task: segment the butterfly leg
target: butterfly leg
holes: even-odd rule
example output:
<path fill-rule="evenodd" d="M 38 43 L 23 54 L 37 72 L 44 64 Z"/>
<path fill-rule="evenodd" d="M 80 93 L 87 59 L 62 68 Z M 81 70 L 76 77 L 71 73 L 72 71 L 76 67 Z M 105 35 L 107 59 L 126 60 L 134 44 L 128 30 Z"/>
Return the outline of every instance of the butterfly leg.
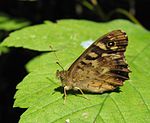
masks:
<path fill-rule="evenodd" d="M 88 99 L 83 92 L 79 87 L 74 87 L 75 90 L 79 90 L 83 96 L 84 98 Z"/>
<path fill-rule="evenodd" d="M 64 88 L 64 105 L 66 102 L 67 93 L 66 92 L 68 88 L 66 85 Z"/>

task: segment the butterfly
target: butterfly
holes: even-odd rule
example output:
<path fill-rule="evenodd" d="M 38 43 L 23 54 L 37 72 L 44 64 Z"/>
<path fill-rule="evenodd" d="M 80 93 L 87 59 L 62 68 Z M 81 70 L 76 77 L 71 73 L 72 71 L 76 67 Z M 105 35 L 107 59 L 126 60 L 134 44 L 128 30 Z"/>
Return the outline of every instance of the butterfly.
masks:
<path fill-rule="evenodd" d="M 61 71 L 57 70 L 56 75 L 61 81 L 62 85 L 64 88 L 64 94 L 66 98 L 66 91 L 69 90 L 80 90 L 81 94 L 84 91 L 94 93 L 102 93 L 108 91 L 112 91 L 117 88 L 117 87 L 122 86 L 124 81 L 129 79 L 129 74 L 130 70 L 129 70 L 127 62 L 126 62 L 124 54 L 126 50 L 126 48 L 128 44 L 128 38 L 125 32 L 121 30 L 113 30 L 113 31 L 106 34 L 98 39 L 82 53 L 80 57 L 70 66 L 68 70 L 63 70 Z"/>

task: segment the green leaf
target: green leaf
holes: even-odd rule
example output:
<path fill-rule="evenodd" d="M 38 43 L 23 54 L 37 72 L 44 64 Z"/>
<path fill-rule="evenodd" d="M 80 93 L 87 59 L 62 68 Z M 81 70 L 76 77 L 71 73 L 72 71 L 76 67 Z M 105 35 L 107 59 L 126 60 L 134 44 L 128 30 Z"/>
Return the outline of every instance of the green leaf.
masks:
<path fill-rule="evenodd" d="M 29 25 L 29 22 L 21 19 L 13 19 L 9 17 L 8 16 L 8 15 L 0 13 L 0 30 L 2 30 L 9 31 L 18 29 L 26 26 Z M 6 53 L 9 52 L 9 49 L 3 46 L 0 46 L 0 56 L 2 53 Z M 4 35 L 0 33 L 0 39 L 1 41 L 1 36 Z"/>
<path fill-rule="evenodd" d="M 8 30 L 6 31 L 14 30 L 27 26 L 30 24 L 29 21 L 26 21 L 22 19 L 14 19 L 9 17 L 8 15 L 0 13 L 0 29 L 3 30 Z"/>
<path fill-rule="evenodd" d="M 15 100 L 14 107 L 29 108 L 21 115 L 20 123 L 32 123 L 36 122 L 41 123 L 45 123 L 49 122 L 58 123 L 70 121 L 70 123 L 89 123 L 94 122 L 117 123 L 115 122 L 124 123 L 129 123 L 133 122 L 140 123 L 146 123 L 150 122 L 150 91 L 149 87 L 150 67 L 149 63 L 150 61 L 150 52 L 149 54 L 150 44 L 149 42 L 150 38 L 150 32 L 128 21 L 122 20 L 117 20 L 106 23 L 99 23 L 82 20 L 62 20 L 54 24 L 50 22 L 43 24 L 26 28 L 19 31 L 14 32 L 0 45 L 7 46 L 22 47 L 35 50 L 42 51 L 50 51 L 49 46 L 53 47 L 53 49 L 58 51 L 56 53 L 60 63 L 66 70 L 77 57 L 85 50 L 80 43 L 90 40 L 96 40 L 100 36 L 106 33 L 115 29 L 121 29 L 127 32 L 129 39 L 129 43 L 126 54 L 126 58 L 132 71 L 130 76 L 130 80 L 125 82 L 124 86 L 120 88 L 121 92 L 115 92 L 100 94 L 85 94 L 88 99 L 85 99 L 83 95 L 79 93 L 73 92 L 68 92 L 66 103 L 64 105 L 63 94 L 63 88 L 60 88 L 61 84 L 59 80 L 55 78 L 55 74 L 57 69 L 62 69 L 55 63 L 57 59 L 54 52 L 45 53 L 35 58 L 28 63 L 27 66 L 29 73 L 17 87 L 18 91 L 15 95 Z"/>
<path fill-rule="evenodd" d="M 9 51 L 9 49 L 5 47 L 1 47 L 0 45 L 0 55 L 4 53 L 8 53 Z"/>

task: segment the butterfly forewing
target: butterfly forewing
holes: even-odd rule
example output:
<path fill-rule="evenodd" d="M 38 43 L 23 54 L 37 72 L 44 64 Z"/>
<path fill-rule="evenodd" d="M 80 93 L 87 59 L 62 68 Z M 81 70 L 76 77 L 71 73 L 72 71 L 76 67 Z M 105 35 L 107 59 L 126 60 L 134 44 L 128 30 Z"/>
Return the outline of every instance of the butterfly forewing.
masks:
<path fill-rule="evenodd" d="M 89 48 L 85 50 L 81 56 L 75 61 L 67 71 L 62 71 L 59 77 L 66 81 L 62 82 L 64 86 L 68 87 L 68 90 L 71 89 L 79 88 L 86 91 L 100 93 L 107 91 L 113 90 L 117 87 L 122 85 L 125 80 L 129 79 L 128 74 L 130 72 L 128 68 L 128 65 L 124 57 L 124 53 L 128 44 L 128 39 L 126 33 L 120 30 L 115 30 L 103 36 L 94 42 Z"/>

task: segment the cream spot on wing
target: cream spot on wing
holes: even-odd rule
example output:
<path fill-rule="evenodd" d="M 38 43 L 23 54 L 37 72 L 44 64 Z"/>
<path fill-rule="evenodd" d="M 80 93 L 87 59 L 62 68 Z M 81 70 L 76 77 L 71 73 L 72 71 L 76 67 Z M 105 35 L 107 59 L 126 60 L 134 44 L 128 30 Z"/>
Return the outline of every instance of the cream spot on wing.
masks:
<path fill-rule="evenodd" d="M 85 57 L 82 61 L 86 63 L 87 64 L 91 63 L 91 60 L 86 60 Z"/>
<path fill-rule="evenodd" d="M 109 56 L 113 58 L 111 59 L 116 59 L 121 58 L 121 56 L 116 54 L 110 54 L 104 53 L 103 52 L 102 57 Z"/>
<path fill-rule="evenodd" d="M 114 50 L 118 48 L 117 46 L 114 46 L 109 48 L 112 50 Z"/>
<path fill-rule="evenodd" d="M 102 70 L 100 74 L 103 75 L 108 72 L 110 71 L 110 69 L 106 67 L 101 67 Z"/>
<path fill-rule="evenodd" d="M 99 55 L 94 52 L 90 52 L 88 55 L 94 58 L 95 58 Z"/>
<path fill-rule="evenodd" d="M 109 39 L 112 41 L 116 39 L 116 38 L 117 37 L 113 37 Z"/>
<path fill-rule="evenodd" d="M 93 60 L 92 62 L 92 66 L 96 68 L 98 65 L 99 67 L 99 62 L 97 60 Z"/>
<path fill-rule="evenodd" d="M 120 57 L 122 56 L 118 55 L 113 54 L 115 55 L 111 58 L 115 59 L 122 58 Z"/>
<path fill-rule="evenodd" d="M 107 38 L 108 36 L 109 40 L 113 41 L 114 39 L 115 41 L 116 37 L 113 37 L 108 35 Z"/>
<path fill-rule="evenodd" d="M 117 39 L 123 40 L 127 38 L 123 35 L 119 35 L 118 37 L 117 35 Z"/>
<path fill-rule="evenodd" d="M 98 42 L 100 43 L 98 43 L 95 45 L 104 50 L 107 50 L 106 46 L 105 45 L 105 44 Z"/>
<path fill-rule="evenodd" d="M 85 65 L 82 64 L 80 63 L 77 65 L 81 68 Z"/>
<path fill-rule="evenodd" d="M 108 56 L 110 56 L 110 54 L 104 53 L 103 52 L 101 56 L 103 57 Z"/>

